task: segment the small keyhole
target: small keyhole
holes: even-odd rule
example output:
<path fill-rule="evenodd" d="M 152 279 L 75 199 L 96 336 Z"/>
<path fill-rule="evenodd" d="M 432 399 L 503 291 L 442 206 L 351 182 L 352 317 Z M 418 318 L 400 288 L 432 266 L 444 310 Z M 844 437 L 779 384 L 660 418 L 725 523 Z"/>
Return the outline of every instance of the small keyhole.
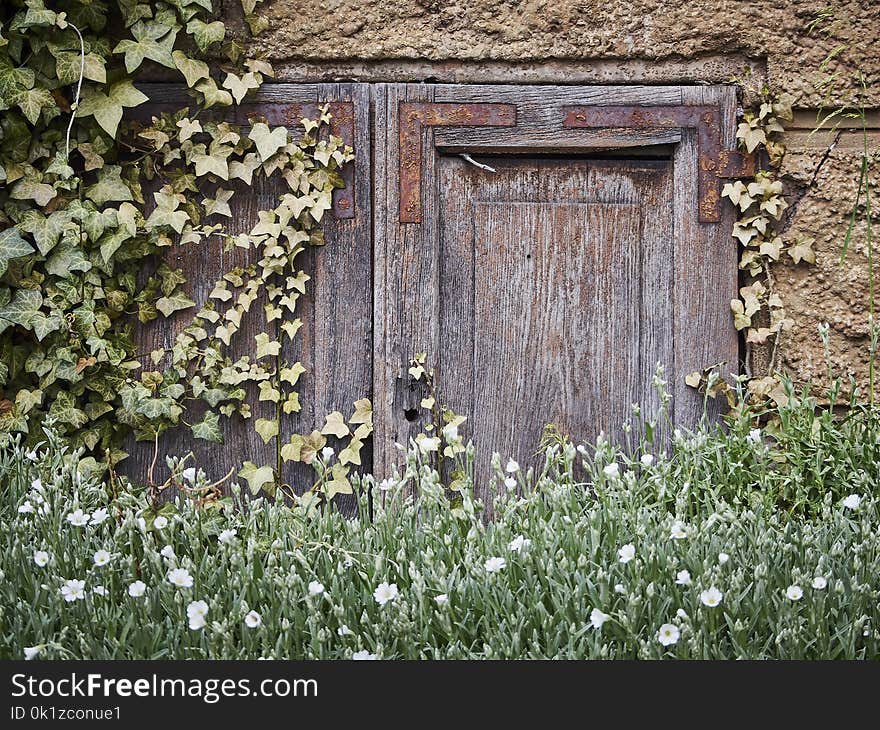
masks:
<path fill-rule="evenodd" d="M 418 410 L 414 408 L 409 408 L 404 411 L 404 416 L 407 421 L 412 422 L 416 420 L 418 416 Z"/>

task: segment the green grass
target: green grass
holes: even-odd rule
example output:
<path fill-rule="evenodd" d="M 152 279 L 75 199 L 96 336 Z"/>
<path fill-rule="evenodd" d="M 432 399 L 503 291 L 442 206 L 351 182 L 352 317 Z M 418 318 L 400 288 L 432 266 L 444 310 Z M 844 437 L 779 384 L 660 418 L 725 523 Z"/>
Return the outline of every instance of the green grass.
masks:
<path fill-rule="evenodd" d="M 593 449 L 562 442 L 550 447 L 543 471 L 533 474 L 514 473 L 515 489 L 501 485 L 506 458 L 496 459 L 494 520 L 487 525 L 468 487 L 449 501 L 438 477 L 415 448 L 407 452 L 405 469 L 384 492 L 368 478 L 358 484 L 360 519 L 298 505 L 291 508 L 259 499 L 240 506 L 241 495 L 198 506 L 205 474 L 196 475 L 193 493 L 161 508 L 169 524 L 158 530 L 146 489 L 126 488 L 113 497 L 107 487 L 75 470 L 76 458 L 52 433 L 30 457 L 11 441 L 0 450 L 2 552 L 0 556 L 0 657 L 19 658 L 31 647 L 43 658 L 350 658 L 359 651 L 385 658 L 880 658 L 880 515 L 877 411 L 857 407 L 841 418 L 815 408 L 809 398 L 797 398 L 782 412 L 774 436 L 754 431 L 747 415 L 723 429 L 708 426 L 672 437 L 666 451 L 648 442 L 632 445 L 629 457 L 605 441 Z M 100 524 L 77 527 L 66 518 L 77 509 L 90 513 L 104 506 L 110 516 Z M 203 599 L 209 607 L 203 627 L 190 629 L 186 606 Z M 60 590 L 67 579 L 84 580 L 84 598 L 67 603 Z M 167 578 L 172 568 L 184 568 L 193 578 L 193 587 L 175 587 Z M 373 594 L 382 582 L 397 585 L 397 597 L 380 606 Z M 724 595 L 716 607 L 705 606 L 700 595 L 714 586 Z M 147 586 L 144 596 L 130 597 L 127 587 L 138 579 Z M 664 623 L 668 634 L 679 637 L 664 647 L 657 638 Z M 109 565 L 94 566 L 97 550 L 110 552 Z M 259 612 L 260 625 L 252 629 L 244 621 L 249 611 Z M 608 616 L 600 630 L 593 627 L 594 608 Z M 486 561 L 503 557 L 505 567 L 490 573 Z M 622 563 L 619 550 L 632 544 L 635 557 Z M 38 549 L 50 556 L 43 568 L 33 562 Z M 230 543 L 217 540 L 223 529 L 237 531 Z M 855 510 L 843 504 L 853 493 L 861 499 Z M 321 582 L 325 593 L 309 595 L 312 581 Z M 675 582 L 683 569 L 690 573 L 690 585 Z M 474 456 L 469 448 L 461 465 L 467 469 Z M 36 511 L 18 512 L 27 499 Z M 175 557 L 160 554 L 169 545 Z"/>

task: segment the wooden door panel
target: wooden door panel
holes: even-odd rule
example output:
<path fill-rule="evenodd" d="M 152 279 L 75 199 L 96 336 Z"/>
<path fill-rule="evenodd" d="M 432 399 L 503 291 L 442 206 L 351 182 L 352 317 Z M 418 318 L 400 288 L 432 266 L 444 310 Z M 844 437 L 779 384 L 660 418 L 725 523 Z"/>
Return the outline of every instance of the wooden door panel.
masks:
<path fill-rule="evenodd" d="M 439 387 L 455 411 L 470 415 L 470 431 L 478 448 L 478 468 L 484 475 L 492 449 L 526 464 L 536 448 L 544 425 L 552 422 L 575 439 L 594 440 L 600 431 L 618 437 L 633 402 L 646 403 L 652 400 L 649 384 L 656 361 L 672 357 L 672 329 L 668 309 L 642 296 L 646 287 L 671 280 L 672 262 L 668 244 L 672 228 L 671 165 L 661 161 L 599 161 L 580 159 L 487 158 L 496 173 L 485 172 L 454 156 L 441 159 L 440 330 Z"/>

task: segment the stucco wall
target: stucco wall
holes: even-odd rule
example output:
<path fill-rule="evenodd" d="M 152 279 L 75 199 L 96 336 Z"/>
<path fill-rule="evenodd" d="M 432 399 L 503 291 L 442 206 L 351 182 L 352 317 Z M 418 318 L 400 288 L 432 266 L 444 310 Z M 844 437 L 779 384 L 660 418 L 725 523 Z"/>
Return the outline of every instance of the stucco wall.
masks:
<path fill-rule="evenodd" d="M 599 83 L 725 82 L 746 71 L 775 90 L 788 93 L 801 111 L 852 103 L 861 86 L 856 73 L 863 73 L 866 106 L 880 108 L 880 2 L 874 0 L 843 2 L 820 0 L 696 0 L 685 4 L 642 0 L 473 0 L 267 0 L 260 8 L 270 21 L 270 28 L 256 40 L 256 47 L 274 62 L 283 80 L 328 79 L 476 81 Z M 832 356 L 838 373 L 867 382 L 867 313 L 869 280 L 864 222 L 857 226 L 845 264 L 839 263 L 845 227 L 856 192 L 863 139 L 857 129 L 810 134 L 816 111 L 802 111 L 787 137 L 789 152 L 783 165 L 792 206 L 789 231 L 816 239 L 817 266 L 779 265 L 773 275 L 796 325 L 781 340 L 778 362 L 800 379 L 823 379 L 826 369 L 816 328 L 821 321 L 830 323 Z M 877 189 L 876 158 L 880 144 L 880 116 L 873 110 L 869 116 L 868 146 L 875 157 L 871 184 Z M 830 6 L 834 14 L 815 23 L 821 10 Z M 835 83 L 825 87 L 821 83 L 836 74 Z M 231 20 L 235 15 L 232 0 L 227 0 Z M 844 127 L 858 126 L 850 119 Z"/>

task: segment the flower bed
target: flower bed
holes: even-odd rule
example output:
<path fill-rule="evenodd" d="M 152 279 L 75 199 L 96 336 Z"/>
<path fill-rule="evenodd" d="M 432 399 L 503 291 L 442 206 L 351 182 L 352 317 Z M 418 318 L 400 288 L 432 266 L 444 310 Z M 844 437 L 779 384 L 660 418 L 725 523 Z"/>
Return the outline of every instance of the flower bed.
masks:
<path fill-rule="evenodd" d="M 224 500 L 206 499 L 204 475 L 192 468 L 179 473 L 188 494 L 153 510 L 147 490 L 105 486 L 76 472 L 74 456 L 51 434 L 36 450 L 7 446 L 0 454 L 0 479 L 4 485 L 2 513 L 2 657 L 46 658 L 880 658 L 880 506 L 873 471 L 853 470 L 842 485 L 834 475 L 849 451 L 825 452 L 826 494 L 809 514 L 797 514 L 766 504 L 760 494 L 774 470 L 755 478 L 751 491 L 730 487 L 731 466 L 747 449 L 758 460 L 772 456 L 760 432 L 716 432 L 676 437 L 671 454 L 637 454 L 630 460 L 604 442 L 588 460 L 569 443 L 550 447 L 543 472 L 529 475 L 495 460 L 498 497 L 494 521 L 486 525 L 467 487 L 450 501 L 417 447 L 408 452 L 406 472 L 379 485 L 369 478 L 358 484 L 360 520 L 302 503 L 291 508 L 257 498 L 242 508 L 240 490 Z M 590 487 L 574 478 L 585 473 Z"/>

